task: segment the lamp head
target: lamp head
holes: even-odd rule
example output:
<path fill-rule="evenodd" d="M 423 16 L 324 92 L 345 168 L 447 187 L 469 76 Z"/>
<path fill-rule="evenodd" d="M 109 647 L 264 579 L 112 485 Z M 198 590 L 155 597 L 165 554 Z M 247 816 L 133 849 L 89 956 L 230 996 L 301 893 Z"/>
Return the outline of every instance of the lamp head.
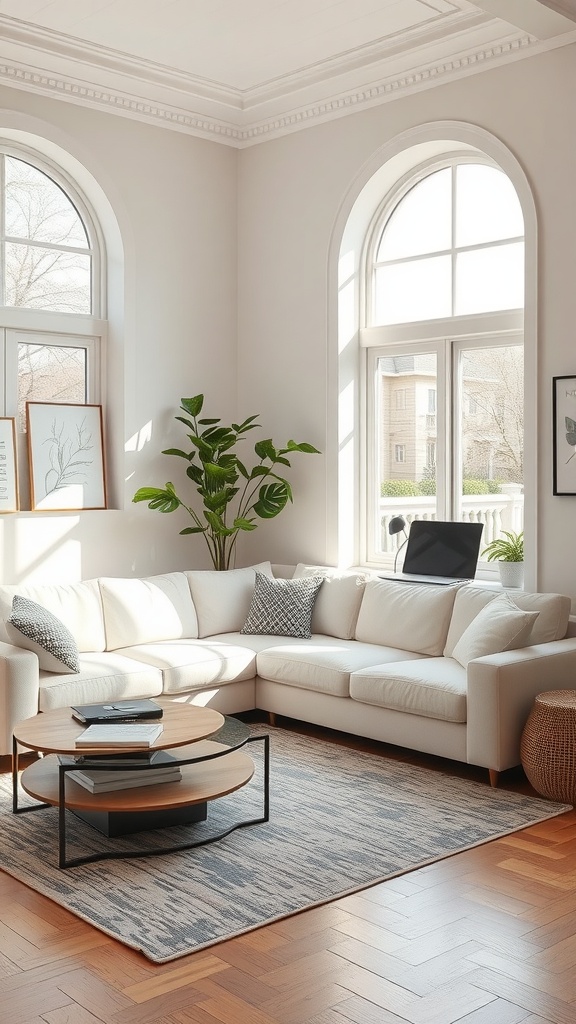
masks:
<path fill-rule="evenodd" d="M 406 530 L 406 521 L 402 515 L 398 515 L 391 518 L 388 525 L 388 531 L 391 536 Z"/>

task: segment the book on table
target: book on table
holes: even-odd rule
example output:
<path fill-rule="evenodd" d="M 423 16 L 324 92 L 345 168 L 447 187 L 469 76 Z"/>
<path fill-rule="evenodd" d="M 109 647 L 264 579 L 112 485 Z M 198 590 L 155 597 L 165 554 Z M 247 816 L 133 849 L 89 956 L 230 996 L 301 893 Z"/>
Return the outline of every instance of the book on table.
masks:
<path fill-rule="evenodd" d="M 72 771 L 66 772 L 67 776 L 92 793 L 111 792 L 131 788 L 136 788 L 180 781 L 182 777 L 181 770 L 174 757 L 165 751 L 158 751 L 154 763 L 160 766 L 153 768 L 149 765 L 138 770 L 132 769 L 124 769 L 115 771 L 105 770 L 94 770 L 86 767 L 83 759 L 67 755 L 59 755 L 60 763 L 68 765 L 82 765 Z M 106 763 L 108 767 L 114 763 L 114 758 L 109 758 Z M 118 757 L 117 764 L 124 765 L 122 759 Z"/>
<path fill-rule="evenodd" d="M 129 721 L 138 721 L 150 719 L 160 719 L 163 715 L 163 708 L 154 701 L 149 699 L 139 700 L 122 700 L 99 704 L 71 706 L 72 717 L 83 724 L 106 723 Z"/>
<path fill-rule="evenodd" d="M 75 747 L 150 747 L 158 738 L 162 734 L 163 726 L 159 724 L 118 723 L 120 724 L 97 724 L 89 725 L 75 740 Z"/>

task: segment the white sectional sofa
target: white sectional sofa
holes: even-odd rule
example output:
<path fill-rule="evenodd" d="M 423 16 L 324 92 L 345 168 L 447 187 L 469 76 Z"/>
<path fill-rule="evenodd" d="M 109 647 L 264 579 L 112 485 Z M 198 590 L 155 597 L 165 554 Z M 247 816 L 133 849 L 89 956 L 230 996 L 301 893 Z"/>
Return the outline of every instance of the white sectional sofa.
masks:
<path fill-rule="evenodd" d="M 173 572 L 144 579 L 105 578 L 63 585 L 0 586 L 0 754 L 11 754 L 13 724 L 40 711 L 77 704 L 166 695 L 177 701 L 208 705 L 228 714 L 257 709 L 484 767 L 495 785 L 498 773 L 519 763 L 520 736 L 535 695 L 544 690 L 576 687 L 576 638 L 566 637 L 570 608 L 570 598 L 558 594 L 500 593 L 474 584 L 456 587 L 405 584 L 364 574 L 298 565 L 293 577 L 323 576 L 313 607 L 310 638 L 242 631 L 254 594 L 256 571 L 273 578 L 270 562 L 224 573 L 205 571 Z M 48 610 L 71 634 L 77 647 L 75 669 L 66 668 L 10 622 L 15 594 Z"/>

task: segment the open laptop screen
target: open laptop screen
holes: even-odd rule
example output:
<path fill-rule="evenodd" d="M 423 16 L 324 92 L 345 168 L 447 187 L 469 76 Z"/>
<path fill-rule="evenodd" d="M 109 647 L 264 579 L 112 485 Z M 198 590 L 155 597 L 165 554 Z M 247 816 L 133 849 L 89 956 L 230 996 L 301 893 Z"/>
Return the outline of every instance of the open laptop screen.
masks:
<path fill-rule="evenodd" d="M 404 562 L 402 569 L 404 574 L 413 574 L 448 577 L 463 579 L 473 579 L 476 571 L 483 525 L 478 523 L 443 522 L 416 520 L 411 524 Z"/>

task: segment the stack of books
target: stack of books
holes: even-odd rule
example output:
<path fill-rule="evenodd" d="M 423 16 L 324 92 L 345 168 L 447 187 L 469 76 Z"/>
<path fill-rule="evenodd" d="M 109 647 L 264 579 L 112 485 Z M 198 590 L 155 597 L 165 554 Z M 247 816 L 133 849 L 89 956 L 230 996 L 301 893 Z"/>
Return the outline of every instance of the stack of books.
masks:
<path fill-rule="evenodd" d="M 78 766 L 75 770 L 68 772 L 67 776 L 92 793 L 100 793 L 180 781 L 182 774 L 175 758 L 167 752 L 161 750 L 139 755 L 95 756 L 82 755 L 78 756 L 59 755 L 60 762 L 69 765 L 74 764 Z M 105 767 L 122 765 L 122 770 L 106 771 Z M 99 770 L 94 770 L 95 765 L 101 766 Z"/>

